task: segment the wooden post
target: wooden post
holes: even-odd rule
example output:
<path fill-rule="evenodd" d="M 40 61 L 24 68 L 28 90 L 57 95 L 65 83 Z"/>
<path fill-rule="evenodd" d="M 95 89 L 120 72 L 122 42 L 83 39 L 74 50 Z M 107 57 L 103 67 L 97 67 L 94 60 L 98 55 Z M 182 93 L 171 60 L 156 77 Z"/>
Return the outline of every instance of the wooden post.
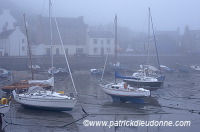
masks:
<path fill-rule="evenodd" d="M 2 114 L 0 112 L 0 131 L 2 127 L 2 121 L 3 123 L 2 118 Z"/>

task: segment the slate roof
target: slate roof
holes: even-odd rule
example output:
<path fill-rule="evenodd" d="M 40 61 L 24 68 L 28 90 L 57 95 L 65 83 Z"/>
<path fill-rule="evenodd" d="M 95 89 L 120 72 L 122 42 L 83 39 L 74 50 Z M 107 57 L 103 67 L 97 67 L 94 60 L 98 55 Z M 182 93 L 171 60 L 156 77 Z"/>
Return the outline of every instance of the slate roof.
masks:
<path fill-rule="evenodd" d="M 10 30 L 6 30 L 0 33 L 0 39 L 4 39 L 9 37 L 14 31 L 14 29 Z"/>
<path fill-rule="evenodd" d="M 200 34 L 200 30 L 189 30 L 189 33 L 192 35 Z"/>
<path fill-rule="evenodd" d="M 56 18 L 58 25 L 62 27 L 62 26 L 69 27 L 76 27 L 87 26 L 84 22 L 83 17 L 81 16 L 77 18 L 70 18 L 58 17 Z M 47 17 L 43 17 L 39 16 L 40 22 L 42 25 L 49 25 L 49 18 Z M 52 18 L 52 25 L 56 27 L 54 18 Z M 48 27 L 49 29 L 49 26 Z"/>

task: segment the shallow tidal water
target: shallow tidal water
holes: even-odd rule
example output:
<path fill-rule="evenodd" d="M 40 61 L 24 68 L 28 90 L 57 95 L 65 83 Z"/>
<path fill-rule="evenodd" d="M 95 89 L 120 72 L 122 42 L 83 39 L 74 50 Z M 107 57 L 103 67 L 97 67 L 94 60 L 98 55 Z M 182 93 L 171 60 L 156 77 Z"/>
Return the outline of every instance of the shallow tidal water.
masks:
<path fill-rule="evenodd" d="M 89 71 L 75 71 L 73 75 L 77 90 L 79 94 L 79 101 L 73 110 L 68 112 L 62 112 L 42 111 L 30 109 L 24 109 L 21 105 L 14 101 L 12 102 L 12 106 L 10 110 L 3 118 L 3 122 L 1 130 L 3 132 L 52 132 L 64 132 L 68 131 L 73 132 L 86 132 L 90 131 L 101 132 L 119 132 L 123 131 L 130 132 L 128 131 L 141 132 L 186 132 L 191 131 L 195 132 L 200 130 L 200 73 L 196 72 L 184 73 L 177 72 L 173 73 L 167 73 L 165 82 L 163 88 L 158 89 L 151 92 L 151 96 L 145 99 L 146 104 L 120 103 L 113 103 L 111 97 L 103 93 L 99 85 L 99 80 L 100 76 L 91 75 Z M 113 126 L 109 128 L 108 126 L 83 126 L 83 120 L 98 121 L 103 121 L 138 120 L 149 121 L 153 120 L 160 121 L 191 121 L 191 125 L 183 127 L 171 126 L 122 126 Z M 55 76 L 55 90 L 62 90 L 68 92 L 74 92 L 70 78 L 65 76 Z M 37 73 L 38 79 L 45 78 L 45 75 Z M 86 116 L 82 110 L 81 106 L 90 115 Z M 107 76 L 104 78 L 111 79 L 108 81 L 112 81 L 112 76 Z M 26 73 L 28 71 L 22 71 Z"/>

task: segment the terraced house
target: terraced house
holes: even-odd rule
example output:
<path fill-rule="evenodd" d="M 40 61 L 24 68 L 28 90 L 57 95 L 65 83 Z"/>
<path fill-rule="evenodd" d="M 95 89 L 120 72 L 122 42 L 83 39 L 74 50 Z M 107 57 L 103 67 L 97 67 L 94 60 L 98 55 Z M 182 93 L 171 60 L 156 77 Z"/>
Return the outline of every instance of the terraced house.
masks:
<path fill-rule="evenodd" d="M 88 24 L 85 24 L 83 16 L 75 18 L 64 18 L 62 17 L 52 18 L 52 32 L 53 54 L 57 56 L 65 54 L 61 45 L 61 39 L 64 46 L 64 48 L 67 55 L 81 55 L 100 56 L 108 54 L 114 54 L 114 37 L 112 31 L 93 30 L 89 30 Z M 9 10 L 4 10 L 0 15 L 0 26 L 1 30 L 0 37 L 0 56 L 27 56 L 27 42 L 26 35 L 22 32 L 25 32 L 24 25 L 23 17 L 16 19 L 12 16 Z M 41 16 L 42 15 L 32 16 L 27 15 L 28 30 L 29 38 L 29 42 L 31 45 L 32 54 L 35 55 L 46 56 L 50 55 L 51 50 L 50 39 L 50 29 L 49 18 Z M 56 26 L 55 20 L 58 22 Z"/>

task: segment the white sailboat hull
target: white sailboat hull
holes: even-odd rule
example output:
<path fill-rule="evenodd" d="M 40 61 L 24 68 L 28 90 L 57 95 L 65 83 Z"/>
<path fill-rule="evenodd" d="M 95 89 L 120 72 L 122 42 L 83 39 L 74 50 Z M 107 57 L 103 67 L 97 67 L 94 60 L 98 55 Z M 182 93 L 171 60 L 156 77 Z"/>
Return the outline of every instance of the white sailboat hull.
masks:
<path fill-rule="evenodd" d="M 105 94 L 107 94 L 111 96 L 113 100 L 113 102 L 122 102 L 126 103 L 128 100 L 128 102 L 139 103 L 144 103 L 144 98 L 150 96 L 150 91 L 142 88 L 138 88 L 130 87 L 127 83 L 123 82 L 116 84 L 111 83 L 106 85 L 101 85 L 102 89 L 103 90 Z M 126 85 L 128 86 L 125 86 Z"/>
<path fill-rule="evenodd" d="M 69 97 L 65 95 L 62 95 L 58 96 L 58 94 L 54 94 L 56 95 L 50 93 L 52 91 L 48 91 L 49 93 L 49 94 L 43 95 L 39 95 L 21 94 L 16 94 L 15 89 L 13 92 L 14 98 L 17 102 L 21 104 L 25 107 L 29 107 L 31 108 L 47 110 L 62 111 L 69 111 L 73 109 L 77 101 L 75 98 Z"/>
<path fill-rule="evenodd" d="M 124 97 L 126 97 L 137 98 L 142 97 L 140 98 L 150 96 L 150 91 L 148 90 L 146 90 L 142 88 L 134 89 L 135 90 L 131 89 L 115 89 L 110 87 L 114 84 L 108 84 L 103 86 L 102 85 L 102 89 L 106 94 L 115 96 Z"/>

